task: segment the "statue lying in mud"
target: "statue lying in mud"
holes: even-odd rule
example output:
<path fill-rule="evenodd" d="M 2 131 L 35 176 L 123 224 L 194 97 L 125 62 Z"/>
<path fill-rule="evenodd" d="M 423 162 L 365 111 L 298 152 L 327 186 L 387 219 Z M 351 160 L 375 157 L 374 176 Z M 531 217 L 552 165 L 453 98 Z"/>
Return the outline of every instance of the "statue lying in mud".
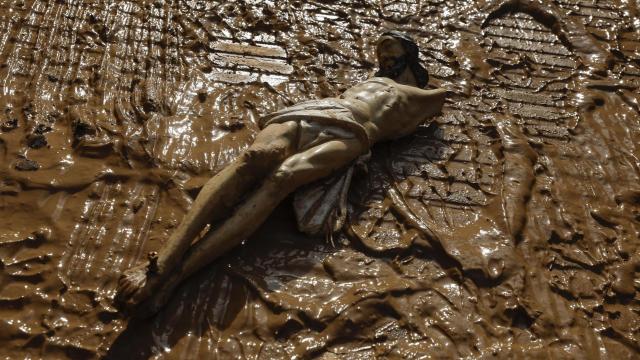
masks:
<path fill-rule="evenodd" d="M 443 89 L 423 90 L 428 81 L 428 73 L 419 63 L 417 46 L 408 36 L 397 32 L 387 32 L 378 40 L 377 55 L 380 68 L 375 77 L 353 86 L 338 97 L 303 102 L 263 117 L 262 129 L 251 146 L 232 163 L 209 180 L 202 189 L 179 226 L 161 249 L 156 253 L 150 254 L 148 262 L 126 271 L 119 280 L 116 303 L 124 308 L 148 313 L 157 311 L 168 299 L 171 293 L 180 282 L 246 239 L 261 225 L 279 203 L 298 188 L 346 169 L 359 157 L 368 153 L 373 144 L 402 137 L 415 131 L 417 127 L 441 111 L 446 93 Z M 193 243 L 208 223 L 215 223 L 211 230 L 197 242 Z"/>

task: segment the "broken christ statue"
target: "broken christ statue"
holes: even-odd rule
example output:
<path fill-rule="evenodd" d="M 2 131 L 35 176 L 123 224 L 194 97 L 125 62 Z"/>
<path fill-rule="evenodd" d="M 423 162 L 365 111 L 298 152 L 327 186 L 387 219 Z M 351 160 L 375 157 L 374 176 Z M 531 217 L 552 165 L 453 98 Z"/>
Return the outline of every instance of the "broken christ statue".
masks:
<path fill-rule="evenodd" d="M 348 89 L 338 97 L 306 101 L 267 115 L 261 119 L 261 129 L 252 145 L 233 162 L 209 180 L 203 187 L 180 224 L 162 248 L 151 254 L 146 262 L 124 272 L 119 281 L 115 300 L 118 305 L 129 310 L 137 308 L 145 312 L 154 312 L 162 307 L 178 284 L 249 237 L 267 218 L 277 205 L 299 187 L 344 171 L 360 157 L 367 154 L 374 143 L 400 138 L 411 133 L 441 111 L 445 97 L 444 89 L 425 90 L 428 80 L 428 72 L 420 65 L 418 46 L 409 36 L 392 30 L 383 34 L 378 41 L 376 53 L 380 68 L 375 76 Z M 193 242 L 210 222 L 215 225 L 197 242 Z"/>

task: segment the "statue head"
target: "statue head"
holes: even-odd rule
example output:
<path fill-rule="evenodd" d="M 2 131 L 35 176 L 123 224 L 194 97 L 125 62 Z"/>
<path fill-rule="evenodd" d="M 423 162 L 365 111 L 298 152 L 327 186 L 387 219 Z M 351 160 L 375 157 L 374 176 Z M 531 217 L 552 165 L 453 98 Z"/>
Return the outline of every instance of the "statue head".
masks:
<path fill-rule="evenodd" d="M 428 84 L 429 75 L 426 69 L 420 64 L 419 55 L 419 49 L 417 44 L 411 37 L 404 33 L 396 31 L 389 31 L 382 34 L 378 40 L 377 44 L 376 53 L 380 67 L 374 76 L 391 78 L 398 81 L 408 68 L 415 79 L 415 84 L 410 84 L 423 88 Z"/>

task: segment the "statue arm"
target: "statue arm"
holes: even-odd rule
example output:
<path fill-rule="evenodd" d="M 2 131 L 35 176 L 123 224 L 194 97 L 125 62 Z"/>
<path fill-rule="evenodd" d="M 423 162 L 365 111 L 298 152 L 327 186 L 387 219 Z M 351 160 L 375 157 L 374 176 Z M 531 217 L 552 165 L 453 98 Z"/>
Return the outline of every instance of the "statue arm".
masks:
<path fill-rule="evenodd" d="M 418 102 L 423 105 L 426 103 L 431 104 L 439 110 L 436 113 L 442 108 L 447 91 L 441 88 L 433 89 L 422 89 L 417 87 L 398 84 L 399 88 L 408 95 L 410 101 L 414 101 Z M 435 114 L 431 114 L 431 116 Z"/>
<path fill-rule="evenodd" d="M 408 105 L 411 109 L 409 111 L 414 114 L 418 114 L 421 115 L 415 118 L 422 122 L 440 113 L 444 104 L 444 99 L 445 101 L 447 91 L 442 88 L 425 90 L 416 87 L 401 85 L 403 90 L 406 91 L 408 98 Z"/>

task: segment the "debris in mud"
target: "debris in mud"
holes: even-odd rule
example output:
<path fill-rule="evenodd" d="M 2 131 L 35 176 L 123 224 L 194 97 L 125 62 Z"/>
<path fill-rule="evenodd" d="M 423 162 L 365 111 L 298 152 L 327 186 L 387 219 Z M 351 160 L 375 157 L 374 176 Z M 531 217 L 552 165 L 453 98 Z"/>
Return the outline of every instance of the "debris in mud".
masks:
<path fill-rule="evenodd" d="M 37 149 L 47 146 L 47 142 L 46 137 L 42 134 L 35 133 L 27 135 L 26 141 L 27 139 L 27 144 L 30 148 Z"/>
<path fill-rule="evenodd" d="M 3 122 L 0 126 L 0 129 L 7 132 L 17 128 L 18 126 L 18 119 L 14 118 L 13 118 Z"/>
<path fill-rule="evenodd" d="M 40 165 L 35 161 L 24 158 L 16 161 L 15 165 L 14 165 L 17 170 L 24 171 L 34 171 L 39 169 Z"/>
<path fill-rule="evenodd" d="M 207 99 L 208 94 L 206 90 L 204 89 L 203 89 L 199 91 L 198 90 L 197 95 L 199 102 L 204 103 Z"/>
<path fill-rule="evenodd" d="M 78 118 L 73 121 L 72 126 L 73 135 L 75 140 L 77 141 L 86 136 L 91 136 L 96 135 L 97 130 L 95 125 L 83 119 Z"/>
<path fill-rule="evenodd" d="M 231 119 L 222 123 L 218 125 L 219 128 L 226 131 L 233 132 L 243 129 L 246 126 L 241 118 L 231 118 Z"/>

